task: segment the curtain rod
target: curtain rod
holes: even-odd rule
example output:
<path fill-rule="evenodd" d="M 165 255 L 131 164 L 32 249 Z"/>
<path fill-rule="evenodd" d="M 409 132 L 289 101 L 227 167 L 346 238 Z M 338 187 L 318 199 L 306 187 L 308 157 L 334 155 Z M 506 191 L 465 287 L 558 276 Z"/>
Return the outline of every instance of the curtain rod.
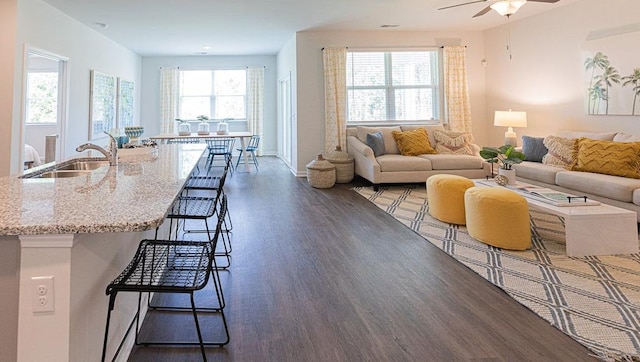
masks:
<path fill-rule="evenodd" d="M 440 48 L 444 48 L 446 46 L 440 46 Z M 466 44 L 464 47 L 465 48 L 467 48 Z"/>
<path fill-rule="evenodd" d="M 326 48 L 324 47 L 322 47 L 321 50 L 322 51 Z M 344 47 L 347 49 L 349 49 L 349 47 Z"/>

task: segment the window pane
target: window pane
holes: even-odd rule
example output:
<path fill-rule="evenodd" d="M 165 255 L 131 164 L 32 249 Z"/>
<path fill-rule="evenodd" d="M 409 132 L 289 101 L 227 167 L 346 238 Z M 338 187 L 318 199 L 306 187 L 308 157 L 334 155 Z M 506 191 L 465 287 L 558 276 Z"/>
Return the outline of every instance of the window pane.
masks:
<path fill-rule="evenodd" d="M 396 120 L 426 120 L 435 119 L 433 104 L 433 89 L 428 88 L 426 89 L 404 89 L 396 90 L 395 93 Z"/>
<path fill-rule="evenodd" d="M 347 82 L 348 86 L 385 86 L 385 58 L 383 52 L 353 52 L 348 54 L 347 59 Z"/>
<path fill-rule="evenodd" d="M 27 76 L 27 91 L 28 95 L 27 104 L 27 114 L 26 123 L 53 123 L 57 122 L 58 72 L 29 72 Z"/>
<path fill-rule="evenodd" d="M 245 119 L 245 96 L 217 96 L 215 99 L 215 118 L 218 119 L 232 118 L 237 119 Z"/>
<path fill-rule="evenodd" d="M 214 85 L 215 95 L 246 95 L 246 70 L 216 70 L 214 73 Z"/>
<path fill-rule="evenodd" d="M 54 99 L 40 98 L 33 98 L 28 100 L 27 123 L 46 123 L 50 122 L 55 123 L 57 120 L 57 103 Z"/>
<path fill-rule="evenodd" d="M 431 78 L 432 70 L 431 57 L 429 53 L 425 52 L 397 52 L 391 53 L 392 61 L 392 77 L 394 86 L 405 85 L 432 85 L 432 76 Z"/>
<path fill-rule="evenodd" d="M 203 115 L 210 117 L 210 97 L 182 97 L 180 107 L 180 119 L 195 120 L 198 116 Z"/>
<path fill-rule="evenodd" d="M 441 90 L 438 81 L 439 77 L 438 54 L 434 49 L 429 51 L 385 52 L 353 52 L 347 53 L 347 109 L 349 122 L 394 121 L 409 121 L 438 120 L 440 108 L 439 99 Z"/>
<path fill-rule="evenodd" d="M 377 121 L 386 120 L 387 117 L 386 112 L 385 90 L 377 89 L 365 89 L 363 90 L 357 89 L 348 91 L 348 119 L 356 121 Z"/>
<path fill-rule="evenodd" d="M 211 95 L 212 77 L 211 71 L 207 70 L 192 70 L 188 71 L 180 71 L 180 96 Z"/>

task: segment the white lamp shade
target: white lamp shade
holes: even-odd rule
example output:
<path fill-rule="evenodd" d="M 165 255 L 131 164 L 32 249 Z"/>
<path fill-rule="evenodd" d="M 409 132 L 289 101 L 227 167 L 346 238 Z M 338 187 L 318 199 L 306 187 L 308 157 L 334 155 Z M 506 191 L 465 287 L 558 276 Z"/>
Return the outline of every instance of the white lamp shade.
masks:
<path fill-rule="evenodd" d="M 508 127 L 508 129 L 505 133 L 505 139 L 504 144 L 507 145 L 517 146 L 517 137 L 512 127 L 527 127 L 527 121 L 526 112 L 520 111 L 510 111 L 495 111 L 494 122 L 494 126 L 501 126 Z"/>
<path fill-rule="evenodd" d="M 495 111 L 494 122 L 494 126 L 517 127 L 527 127 L 527 119 L 526 112 L 522 111 Z"/>
<path fill-rule="evenodd" d="M 492 4 L 490 7 L 501 15 L 503 16 L 507 15 L 511 15 L 517 12 L 520 7 L 526 3 L 526 0 L 503 0 Z"/>

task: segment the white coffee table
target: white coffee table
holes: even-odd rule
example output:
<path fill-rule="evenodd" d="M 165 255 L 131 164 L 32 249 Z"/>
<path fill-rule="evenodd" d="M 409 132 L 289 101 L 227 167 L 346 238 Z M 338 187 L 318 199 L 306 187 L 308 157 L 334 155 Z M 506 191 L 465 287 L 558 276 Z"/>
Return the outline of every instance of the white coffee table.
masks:
<path fill-rule="evenodd" d="M 513 191 L 523 196 L 529 204 L 547 212 L 563 218 L 565 223 L 566 245 L 567 256 L 609 255 L 638 253 L 638 241 L 637 218 L 636 212 L 604 204 L 585 206 L 567 206 L 559 207 L 532 197 L 525 191 L 509 188 Z M 474 180 L 476 186 L 485 187 L 499 186 L 490 180 Z"/>

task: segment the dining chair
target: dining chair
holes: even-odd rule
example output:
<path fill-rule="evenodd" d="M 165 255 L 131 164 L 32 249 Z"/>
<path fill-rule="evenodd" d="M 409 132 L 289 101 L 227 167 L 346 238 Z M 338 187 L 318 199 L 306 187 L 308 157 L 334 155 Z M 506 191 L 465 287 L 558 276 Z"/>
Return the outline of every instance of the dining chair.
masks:
<path fill-rule="evenodd" d="M 207 138 L 206 140 L 208 151 L 208 155 L 206 163 L 208 171 L 214 166 L 215 158 L 217 156 L 222 156 L 224 163 L 220 166 L 224 167 L 232 158 L 232 154 L 233 148 L 235 142 L 235 138 L 228 138 Z M 233 174 L 233 167 L 231 167 L 231 171 Z"/>
<path fill-rule="evenodd" d="M 255 153 L 258 148 L 260 140 L 260 135 L 253 135 L 250 140 L 245 151 L 240 148 L 237 149 L 240 153 L 237 160 L 236 167 L 237 168 L 242 158 L 244 164 L 243 152 L 247 152 L 250 153 L 251 159 L 250 163 L 252 163 L 255 165 L 257 172 L 259 166 L 257 158 Z"/>

